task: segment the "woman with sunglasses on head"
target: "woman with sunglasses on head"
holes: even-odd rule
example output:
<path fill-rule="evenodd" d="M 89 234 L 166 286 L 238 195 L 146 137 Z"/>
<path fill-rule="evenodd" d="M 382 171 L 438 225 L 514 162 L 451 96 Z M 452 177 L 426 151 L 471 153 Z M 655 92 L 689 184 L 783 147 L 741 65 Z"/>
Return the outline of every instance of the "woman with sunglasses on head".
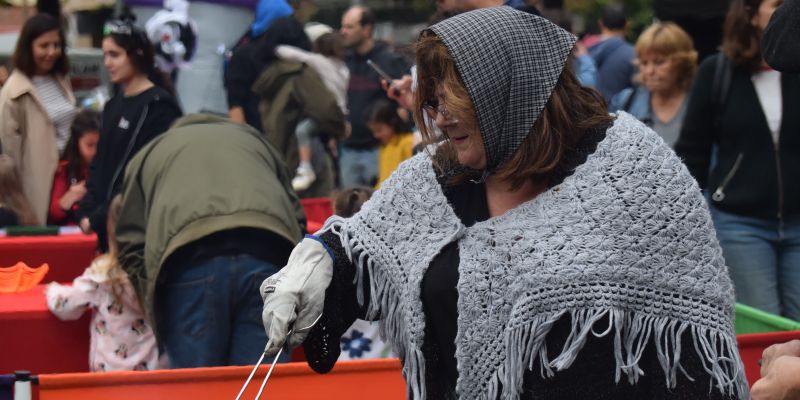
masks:
<path fill-rule="evenodd" d="M 69 138 L 70 127 L 76 111 L 74 106 L 75 100 L 67 77 L 68 69 L 64 33 L 57 19 L 47 14 L 38 14 L 27 20 L 20 33 L 13 59 L 14 70 L 0 92 L 0 149 L 14 159 L 23 185 L 24 192 L 30 203 L 39 224 L 44 224 L 47 219 L 53 177 L 58 166 L 60 154 Z"/>
<path fill-rule="evenodd" d="M 87 192 L 79 206 L 80 226 L 84 232 L 97 232 L 100 249 L 106 250 L 105 224 L 108 204 L 121 187 L 125 167 L 131 158 L 145 145 L 168 129 L 173 122 L 183 114 L 175 98 L 167 78 L 155 65 L 153 47 L 144 31 L 133 24 L 133 19 L 110 21 L 104 28 L 104 38 L 102 44 L 105 66 L 113 83 L 118 85 L 119 91 L 104 107 L 99 141 L 96 154 L 90 165 Z"/>
<path fill-rule="evenodd" d="M 579 84 L 568 58 L 577 39 L 545 19 L 501 6 L 456 15 L 423 31 L 416 45 L 418 84 L 413 112 L 424 138 L 431 140 L 434 123 L 446 136 L 433 154 L 422 153 L 401 164 L 354 216 L 346 219 L 332 216 L 317 236 L 308 236 L 293 249 L 288 265 L 262 283 L 263 319 L 270 340 L 267 355 L 301 342 L 313 370 L 329 372 L 341 350 L 339 337 L 357 316 L 380 320 L 383 335 L 401 358 L 409 399 L 710 399 L 745 398 L 748 390 L 733 328 L 734 295 L 702 194 L 687 169 L 658 135 L 628 114 L 610 115 L 599 92 Z"/>

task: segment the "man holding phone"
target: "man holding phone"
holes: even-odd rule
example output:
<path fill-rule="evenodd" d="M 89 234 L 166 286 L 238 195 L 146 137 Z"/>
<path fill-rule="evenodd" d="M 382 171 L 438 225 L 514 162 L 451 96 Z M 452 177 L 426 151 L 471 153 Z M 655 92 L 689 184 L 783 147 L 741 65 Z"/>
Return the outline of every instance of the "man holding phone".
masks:
<path fill-rule="evenodd" d="M 376 182 L 378 170 L 377 157 L 379 145 L 364 122 L 364 114 L 371 104 L 380 99 L 385 98 L 386 94 L 381 87 L 381 75 L 367 62 L 370 60 L 391 77 L 401 77 L 408 72 L 409 63 L 400 56 L 394 53 L 384 44 L 376 42 L 373 37 L 375 25 L 375 16 L 367 7 L 355 6 L 347 10 L 342 17 L 341 34 L 347 51 L 345 60 L 350 72 L 350 78 L 347 97 L 349 113 L 348 119 L 351 127 L 351 134 L 342 144 L 339 157 L 340 169 L 340 179 L 342 186 L 364 185 L 371 186 Z"/>

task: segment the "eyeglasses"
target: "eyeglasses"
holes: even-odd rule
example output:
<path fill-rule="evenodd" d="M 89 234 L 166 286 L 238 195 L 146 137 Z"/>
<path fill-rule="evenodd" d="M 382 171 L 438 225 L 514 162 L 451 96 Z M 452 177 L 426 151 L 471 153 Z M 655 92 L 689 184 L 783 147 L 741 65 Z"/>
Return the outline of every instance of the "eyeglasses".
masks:
<path fill-rule="evenodd" d="M 105 23 L 103 30 L 103 35 L 107 36 L 111 34 L 132 35 L 134 31 L 133 25 L 127 22 L 116 20 L 118 21 L 110 21 Z"/>
<path fill-rule="evenodd" d="M 448 111 L 445 105 L 437 99 L 427 100 L 423 103 L 423 109 L 427 111 L 434 119 L 437 114 L 441 114 L 443 118 L 448 120 L 452 119 L 452 115 Z"/>

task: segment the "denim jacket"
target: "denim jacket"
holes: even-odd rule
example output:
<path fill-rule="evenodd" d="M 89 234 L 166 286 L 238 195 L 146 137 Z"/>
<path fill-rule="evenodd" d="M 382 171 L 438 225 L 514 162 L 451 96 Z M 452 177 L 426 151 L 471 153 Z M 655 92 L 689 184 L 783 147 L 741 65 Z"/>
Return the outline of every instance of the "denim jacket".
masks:
<path fill-rule="evenodd" d="M 644 87 L 639 84 L 631 88 L 626 88 L 612 98 L 609 104 L 609 112 L 626 111 L 648 126 L 652 127 L 653 123 L 653 116 L 650 101 L 650 92 Z"/>

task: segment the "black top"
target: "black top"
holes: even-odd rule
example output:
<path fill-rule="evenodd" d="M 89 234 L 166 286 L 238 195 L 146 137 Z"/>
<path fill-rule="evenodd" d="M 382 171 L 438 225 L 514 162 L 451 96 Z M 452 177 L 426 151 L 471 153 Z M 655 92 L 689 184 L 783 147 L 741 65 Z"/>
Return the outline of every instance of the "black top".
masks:
<path fill-rule="evenodd" d="M 377 42 L 374 47 L 365 55 L 359 54 L 353 50 L 349 50 L 346 54 L 345 61 L 350 73 L 347 95 L 347 103 L 349 110 L 348 119 L 352 127 L 351 135 L 342 142 L 344 146 L 356 149 L 370 149 L 378 147 L 378 143 L 364 122 L 366 112 L 377 101 L 386 98 L 386 94 L 380 86 L 380 77 L 374 69 L 367 64 L 367 60 L 371 60 L 393 78 L 399 78 L 408 73 L 409 65 L 405 59 L 394 53 L 385 45 Z"/>
<path fill-rule="evenodd" d="M 89 178 L 87 184 L 87 193 L 80 203 L 78 214 L 80 218 L 89 217 L 92 229 L 97 233 L 99 247 L 103 250 L 107 250 L 106 225 L 107 208 L 111 199 L 121 190 L 125 167 L 130 160 L 143 146 L 168 129 L 173 122 L 182 115 L 182 111 L 173 97 L 162 88 L 155 86 L 136 95 L 127 97 L 120 94 L 112 98 L 105 106 L 103 111 L 100 137 L 96 154 L 89 167 Z"/>
<path fill-rule="evenodd" d="M 676 389 L 668 390 L 653 341 L 646 347 L 638 365 L 645 373 L 636 384 L 629 384 L 626 374 L 616 384 L 613 334 L 598 338 L 590 335 L 573 364 L 566 370 L 557 372 L 550 378 L 542 377 L 538 368 L 525 372 L 522 398 L 527 399 L 688 399 L 724 399 L 718 391 L 710 386 L 710 379 L 693 347 L 691 337 L 687 332 L 682 339 L 681 366 L 694 381 L 689 380 L 679 372 Z M 457 291 L 459 256 L 457 242 L 446 245 L 432 261 L 423 278 L 422 285 L 422 299 L 426 322 L 424 347 L 426 392 L 431 399 L 455 399 L 455 385 L 458 375 L 455 354 L 458 312 L 457 305 L 458 295 Z M 323 374 L 332 368 L 340 352 L 339 338 L 356 318 L 364 315 L 364 310 L 357 305 L 353 280 L 356 268 L 348 259 L 337 235 L 329 232 L 320 236 L 334 252 L 335 262 L 331 284 L 326 291 L 323 315 L 304 343 L 304 348 L 310 367 Z M 456 185 L 447 185 L 442 178 L 440 184 L 454 212 L 466 227 L 489 218 L 484 184 L 468 180 Z M 565 154 L 563 165 L 551 174 L 549 186 L 553 187 L 573 173 L 575 168 L 583 163 L 605 137 L 606 127 L 600 127 L 587 133 L 579 143 Z M 568 314 L 555 324 L 547 336 L 545 344 L 550 355 L 559 354 L 572 330 L 570 318 Z M 370 302 L 369 289 L 365 288 L 365 304 Z"/>
<path fill-rule="evenodd" d="M 11 209 L 3 205 L 0 205 L 0 228 L 2 228 L 10 226 L 14 226 L 18 225 L 18 217 L 16 213 Z"/>
<path fill-rule="evenodd" d="M 776 9 L 762 37 L 762 53 L 767 63 L 778 71 L 800 73 L 800 28 L 800 0 L 785 0 L 781 6 Z"/>
<path fill-rule="evenodd" d="M 800 75 L 781 73 L 782 105 L 783 109 L 779 142 L 775 144 L 754 85 L 751 71 L 741 67 L 734 67 L 728 93 L 721 106 L 715 106 L 712 93 L 712 88 L 718 55 L 705 59 L 701 64 L 691 92 L 680 136 L 675 145 L 675 152 L 681 157 L 701 188 L 711 193 L 713 206 L 721 210 L 740 215 L 774 220 L 783 217 L 800 216 L 800 156 L 800 113 L 791 110 L 800 110 Z M 716 148 L 717 161 L 711 170 L 712 150 Z M 712 196 L 718 191 L 722 196 Z"/>
<path fill-rule="evenodd" d="M 213 233 L 183 246 L 174 251 L 164 263 L 164 270 L 183 265 L 193 265 L 218 256 L 229 255 L 246 254 L 280 267 L 286 264 L 294 244 L 281 236 L 263 229 L 249 228 L 236 228 Z"/>
<path fill-rule="evenodd" d="M 252 87 L 260 75 L 276 58 L 274 54 L 275 47 L 282 44 L 289 45 L 310 51 L 311 45 L 302 25 L 293 15 L 276 19 L 263 34 L 236 50 L 232 55 L 225 74 L 225 83 L 227 95 L 228 108 L 241 107 L 244 112 L 246 123 L 263 132 L 261 118 L 258 108 L 260 100 L 259 96 L 253 92 Z"/>
<path fill-rule="evenodd" d="M 433 339 L 426 341 L 429 347 L 426 351 L 440 354 L 442 386 L 454 388 L 458 374 L 455 356 L 458 312 L 457 307 L 458 294 L 456 287 L 458 280 L 459 251 L 457 242 L 453 242 L 444 247 L 438 255 L 433 259 L 422 280 L 422 297 L 427 329 L 426 338 Z M 489 215 L 484 184 L 467 181 L 457 186 L 446 188 L 445 194 L 455 213 L 467 227 L 488 219 Z"/>

